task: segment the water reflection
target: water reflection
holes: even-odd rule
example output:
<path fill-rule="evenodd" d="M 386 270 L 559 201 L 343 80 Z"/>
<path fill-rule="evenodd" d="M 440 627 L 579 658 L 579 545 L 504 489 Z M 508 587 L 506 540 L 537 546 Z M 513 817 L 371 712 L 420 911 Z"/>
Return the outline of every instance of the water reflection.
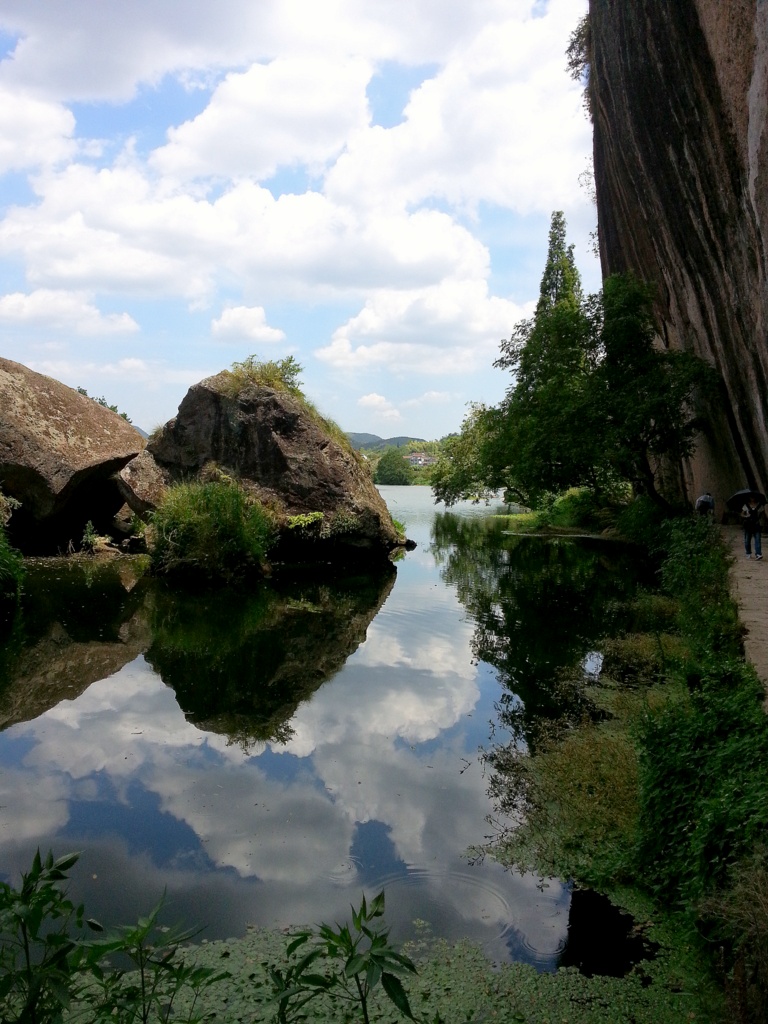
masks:
<path fill-rule="evenodd" d="M 623 545 L 600 539 L 546 538 L 509 533 L 504 519 L 466 520 L 447 513 L 436 516 L 432 534 L 432 549 L 445 581 L 454 587 L 475 624 L 471 648 L 478 659 L 493 666 L 506 693 L 502 695 L 502 709 L 516 712 L 514 720 L 524 726 L 543 716 L 557 715 L 561 710 L 562 689 L 554 685 L 559 670 L 595 657 L 593 648 L 600 638 L 610 633 L 625 616 L 626 598 L 637 588 L 639 567 L 633 552 Z"/>
<path fill-rule="evenodd" d="M 474 938 L 496 960 L 520 959 L 552 970 L 567 937 L 569 888 L 503 870 L 491 861 L 473 867 L 465 852 L 485 837 L 489 799 L 478 748 L 487 743 L 502 683 L 535 707 L 537 679 L 567 651 L 577 651 L 576 627 L 601 616 L 588 590 L 611 568 L 596 550 L 579 566 L 565 546 L 535 559 L 523 544 L 441 516 L 431 536 L 434 511 L 425 489 L 405 488 L 387 495 L 419 546 L 390 572 L 378 577 L 272 581 L 243 593 L 180 594 L 115 564 L 76 582 L 69 569 L 30 579 L 23 612 L 23 642 L 6 661 L 8 668 L 0 703 L 8 727 L 0 736 L 0 870 L 8 877 L 27 867 L 36 846 L 85 851 L 71 891 L 94 915 L 115 923 L 136 917 L 167 888 L 173 918 L 206 924 L 208 937 L 242 934 L 248 923 L 283 926 L 343 916 L 360 891 L 386 886 L 388 912 L 396 938 L 413 934 L 413 920 L 425 919 L 435 935 Z M 555 627 L 547 617 L 554 607 L 561 620 Z M 465 509 L 470 518 L 485 515 L 485 509 Z M 544 629 L 554 637 L 552 644 L 537 638 Z"/>
<path fill-rule="evenodd" d="M 288 723 L 300 704 L 340 670 L 348 658 L 365 639 L 367 629 L 391 591 L 397 573 L 391 565 L 370 575 L 332 579 L 266 583 L 248 591 L 224 591 L 191 594 L 158 585 L 152 589 L 150 608 L 152 642 L 145 658 L 172 689 L 188 720 L 208 732 L 220 733 L 241 745 L 246 753 L 257 743 L 272 740 L 284 743 L 294 730 Z"/>

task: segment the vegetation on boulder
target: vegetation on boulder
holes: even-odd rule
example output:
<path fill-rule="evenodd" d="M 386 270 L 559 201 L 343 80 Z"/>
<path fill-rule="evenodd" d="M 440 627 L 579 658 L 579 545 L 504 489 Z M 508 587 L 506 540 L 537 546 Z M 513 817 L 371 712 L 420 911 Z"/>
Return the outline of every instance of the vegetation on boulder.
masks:
<path fill-rule="evenodd" d="M 274 514 L 247 494 L 236 482 L 223 480 L 204 483 L 177 484 L 167 490 L 160 505 L 153 515 L 147 539 L 153 571 L 164 574 L 195 573 L 210 577 L 234 578 L 260 566 L 276 536 L 276 524 Z"/>

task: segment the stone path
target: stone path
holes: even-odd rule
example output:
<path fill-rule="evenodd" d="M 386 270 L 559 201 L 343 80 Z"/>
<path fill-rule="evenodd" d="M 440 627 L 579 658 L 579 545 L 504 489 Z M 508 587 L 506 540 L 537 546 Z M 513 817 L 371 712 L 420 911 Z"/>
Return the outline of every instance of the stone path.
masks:
<path fill-rule="evenodd" d="M 741 527 L 725 525 L 722 529 L 725 540 L 735 559 L 730 574 L 732 591 L 739 608 L 740 618 L 747 632 L 744 639 L 746 656 L 753 665 L 768 691 L 768 535 L 764 536 L 764 560 L 746 559 Z"/>

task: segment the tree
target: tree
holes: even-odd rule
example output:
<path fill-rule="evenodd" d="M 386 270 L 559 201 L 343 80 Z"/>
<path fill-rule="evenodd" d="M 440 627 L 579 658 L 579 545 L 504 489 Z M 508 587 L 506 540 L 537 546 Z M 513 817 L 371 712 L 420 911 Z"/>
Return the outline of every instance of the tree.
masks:
<path fill-rule="evenodd" d="M 535 504 L 543 494 L 584 485 L 603 497 L 629 482 L 636 493 L 646 493 L 659 507 L 668 507 L 659 482 L 665 466 L 691 455 L 701 423 L 699 412 L 718 384 L 715 370 L 692 354 L 657 348 L 652 289 L 628 274 L 607 278 L 602 292 L 584 299 L 571 247 L 566 244 L 564 215 L 556 211 L 552 217 L 547 260 L 534 317 L 516 325 L 509 340 L 501 342 L 501 355 L 494 365 L 512 371 L 513 381 L 499 408 L 474 407 L 458 438 L 449 445 L 435 475 L 436 495 L 449 502 L 501 486 L 527 504 Z"/>
<path fill-rule="evenodd" d="M 413 474 L 413 468 L 405 459 L 401 450 L 397 448 L 387 448 L 378 463 L 374 477 L 376 484 L 407 485 L 412 484 Z"/>
<path fill-rule="evenodd" d="M 547 258 L 534 318 L 518 323 L 508 341 L 501 342 L 502 354 L 494 365 L 513 371 L 515 379 L 500 408 L 493 442 L 487 449 L 498 474 L 503 462 L 506 488 L 531 504 L 544 492 L 564 490 L 576 483 L 587 483 L 598 490 L 605 482 L 594 461 L 595 435 L 599 428 L 590 393 L 590 381 L 599 349 L 595 336 L 593 302 L 583 300 L 580 277 L 573 257 L 573 246 L 567 244 L 564 213 L 557 211 L 552 214 Z"/>
<path fill-rule="evenodd" d="M 486 500 L 506 483 L 503 476 L 493 477 L 494 460 L 490 450 L 495 441 L 494 420 L 498 418 L 498 410 L 479 404 L 471 404 L 460 433 L 451 435 L 443 439 L 438 460 L 432 470 L 430 481 L 436 501 L 442 501 L 449 506 L 466 497 L 476 501 Z"/>
<path fill-rule="evenodd" d="M 717 372 L 692 353 L 659 349 L 655 344 L 657 329 L 653 313 L 653 290 L 630 275 L 615 275 L 605 280 L 601 303 L 601 359 L 594 376 L 592 391 L 595 405 L 601 409 L 606 428 L 605 449 L 607 458 L 616 474 L 631 482 L 635 491 L 647 494 L 658 506 L 669 506 L 659 488 L 659 478 L 666 462 L 679 462 L 693 453 L 702 422 L 700 411 L 715 394 L 718 384 Z"/>

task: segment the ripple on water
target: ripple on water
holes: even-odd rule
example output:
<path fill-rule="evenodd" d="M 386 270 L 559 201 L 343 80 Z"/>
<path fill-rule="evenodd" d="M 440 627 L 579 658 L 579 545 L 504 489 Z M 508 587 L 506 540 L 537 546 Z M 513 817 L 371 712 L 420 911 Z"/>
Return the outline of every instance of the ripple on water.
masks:
<path fill-rule="evenodd" d="M 567 897 L 564 904 L 562 888 L 557 884 L 553 893 L 532 891 L 530 885 L 511 872 L 500 870 L 441 870 L 436 872 L 428 867 L 412 866 L 405 872 L 383 877 L 380 882 L 387 898 L 387 917 L 397 941 L 423 941 L 430 936 L 439 935 L 451 941 L 467 939 L 478 944 L 491 959 L 497 962 L 522 960 L 541 970 L 554 970 L 567 933 Z"/>
<path fill-rule="evenodd" d="M 335 885 L 343 887 L 360 883 L 361 862 L 359 858 L 349 856 L 340 861 L 327 876 L 328 880 Z"/>

